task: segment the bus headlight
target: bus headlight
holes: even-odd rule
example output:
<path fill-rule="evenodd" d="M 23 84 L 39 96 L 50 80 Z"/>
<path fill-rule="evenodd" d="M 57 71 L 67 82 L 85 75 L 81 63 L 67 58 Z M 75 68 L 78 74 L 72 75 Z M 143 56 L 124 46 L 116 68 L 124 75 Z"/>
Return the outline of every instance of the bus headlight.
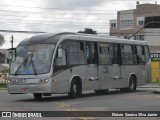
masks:
<path fill-rule="evenodd" d="M 42 82 L 44 84 L 49 82 L 49 80 L 45 79 L 46 80 L 41 80 L 41 84 Z"/>

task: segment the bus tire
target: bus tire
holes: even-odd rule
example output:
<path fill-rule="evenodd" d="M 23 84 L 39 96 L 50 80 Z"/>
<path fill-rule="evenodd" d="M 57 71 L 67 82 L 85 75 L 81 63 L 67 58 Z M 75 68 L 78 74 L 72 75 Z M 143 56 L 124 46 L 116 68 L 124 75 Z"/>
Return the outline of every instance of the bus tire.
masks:
<path fill-rule="evenodd" d="M 132 92 L 136 91 L 136 79 L 133 75 L 132 78 L 131 76 L 129 80 L 129 84 L 128 88 L 121 88 L 120 91 L 125 92 Z"/>
<path fill-rule="evenodd" d="M 131 92 L 137 91 L 136 90 L 136 81 L 135 77 L 132 76 L 129 81 L 129 86 L 128 91 Z"/>
<path fill-rule="evenodd" d="M 82 91 L 81 93 L 80 87 L 76 81 L 77 80 L 74 80 L 71 82 L 70 91 L 68 94 L 69 98 L 73 99 L 81 95 Z"/>
<path fill-rule="evenodd" d="M 42 93 L 33 93 L 34 98 L 37 100 L 41 100 L 42 98 Z"/>

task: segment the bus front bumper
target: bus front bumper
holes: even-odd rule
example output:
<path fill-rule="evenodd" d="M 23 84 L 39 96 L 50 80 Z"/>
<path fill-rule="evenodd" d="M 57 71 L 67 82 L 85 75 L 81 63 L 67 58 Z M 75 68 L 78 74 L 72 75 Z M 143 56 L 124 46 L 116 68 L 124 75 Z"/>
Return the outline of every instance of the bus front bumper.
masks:
<path fill-rule="evenodd" d="M 50 87 L 43 85 L 42 86 L 38 85 L 8 85 L 8 93 L 13 94 L 14 93 L 18 94 L 19 92 L 19 94 L 24 93 L 50 93 L 51 92 Z"/>

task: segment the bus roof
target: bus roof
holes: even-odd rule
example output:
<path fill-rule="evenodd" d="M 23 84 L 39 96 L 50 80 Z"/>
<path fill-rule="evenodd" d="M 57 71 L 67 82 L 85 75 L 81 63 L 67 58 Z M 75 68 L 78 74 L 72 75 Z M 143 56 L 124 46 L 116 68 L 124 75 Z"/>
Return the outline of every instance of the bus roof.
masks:
<path fill-rule="evenodd" d="M 64 32 L 62 33 L 55 34 L 53 33 L 49 33 L 39 34 L 34 36 L 30 38 L 28 38 L 20 42 L 18 46 L 24 45 L 35 44 L 56 44 L 60 39 L 61 38 L 63 37 L 67 39 L 68 38 L 72 36 L 76 36 L 85 40 L 85 39 L 90 38 L 89 42 L 90 41 L 95 41 L 108 42 L 123 43 L 130 44 L 134 44 L 147 45 L 147 42 L 146 41 L 132 40 L 125 39 L 118 37 L 109 36 L 105 36 L 90 34 L 75 33 L 69 32 Z"/>
<path fill-rule="evenodd" d="M 24 40 L 20 42 L 18 46 L 25 45 L 34 44 L 38 44 L 53 43 L 57 43 L 58 40 L 63 36 L 71 34 L 76 34 L 74 33 L 69 32 L 65 32 L 63 33 L 57 33 L 59 34 L 51 33 L 46 33 L 40 34 L 33 36 L 30 38 L 24 39 Z"/>

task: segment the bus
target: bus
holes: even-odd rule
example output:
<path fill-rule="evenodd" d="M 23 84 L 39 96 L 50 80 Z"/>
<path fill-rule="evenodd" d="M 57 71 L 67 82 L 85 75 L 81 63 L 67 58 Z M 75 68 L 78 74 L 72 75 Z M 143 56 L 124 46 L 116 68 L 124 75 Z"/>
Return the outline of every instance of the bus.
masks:
<path fill-rule="evenodd" d="M 87 34 L 73 33 L 66 32 L 55 34 L 49 33 L 39 34 L 21 41 L 16 48 L 9 49 L 10 63 L 9 73 L 8 88 L 8 92 L 11 94 L 22 94 L 29 93 L 33 94 L 34 98 L 38 100 L 42 99 L 42 96 L 50 96 L 53 94 L 68 94 L 69 98 L 74 98 L 78 97 L 82 95 L 82 91 L 93 90 L 97 93 L 105 92 L 111 89 L 119 89 L 122 91 L 126 91 L 130 92 L 135 91 L 137 86 L 143 85 L 151 81 L 151 67 L 150 63 L 151 61 L 149 48 L 146 41 L 128 40 L 117 37 L 113 37 Z"/>

